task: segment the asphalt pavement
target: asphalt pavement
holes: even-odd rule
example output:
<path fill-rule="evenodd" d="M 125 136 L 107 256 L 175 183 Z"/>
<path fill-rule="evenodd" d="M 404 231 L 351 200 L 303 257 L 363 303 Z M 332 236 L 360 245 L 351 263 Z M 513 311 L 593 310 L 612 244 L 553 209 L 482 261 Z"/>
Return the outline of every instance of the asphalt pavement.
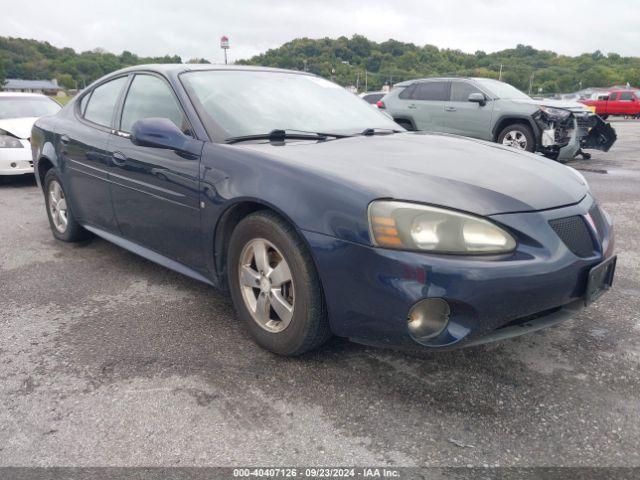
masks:
<path fill-rule="evenodd" d="M 408 353 L 370 348 L 336 338 L 319 351 L 297 359 L 279 358 L 256 347 L 239 324 L 228 297 L 207 286 L 156 265 L 98 238 L 75 246 L 55 241 L 49 229 L 42 195 L 31 177 L 2 180 L 0 191 L 0 466 L 231 466 L 235 465 L 546 466 L 640 466 L 640 121 L 614 121 L 620 139 L 609 153 L 594 153 L 592 160 L 571 162 L 585 175 L 602 206 L 615 218 L 618 264 L 614 289 L 575 318 L 551 329 L 498 343 L 445 353 Z"/>

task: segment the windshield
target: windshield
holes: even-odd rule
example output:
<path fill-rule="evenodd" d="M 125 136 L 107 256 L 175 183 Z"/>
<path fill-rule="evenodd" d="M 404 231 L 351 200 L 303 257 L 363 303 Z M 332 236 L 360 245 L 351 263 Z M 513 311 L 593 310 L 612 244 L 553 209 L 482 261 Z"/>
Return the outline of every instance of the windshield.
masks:
<path fill-rule="evenodd" d="M 315 76 L 281 72 L 220 70 L 191 72 L 184 73 L 181 78 L 202 118 L 210 131 L 219 126 L 227 138 L 247 135 L 268 133 L 277 129 L 286 129 L 330 133 L 359 133 L 368 128 L 399 129 L 398 125 L 385 115 L 373 109 L 364 101 L 336 84 Z"/>
<path fill-rule="evenodd" d="M 474 80 L 488 90 L 498 98 L 502 99 L 519 100 L 529 100 L 532 98 L 527 95 L 516 88 L 506 83 L 497 80 L 481 78 L 478 78 Z"/>
<path fill-rule="evenodd" d="M 636 97 L 640 99 L 640 90 L 638 90 L 634 92 Z"/>
<path fill-rule="evenodd" d="M 20 118 L 33 117 L 38 117 L 55 114 L 61 109 L 60 105 L 54 101 L 46 97 L 12 97 L 10 96 L 6 97 L 2 96 L 0 99 L 0 119 Z"/>

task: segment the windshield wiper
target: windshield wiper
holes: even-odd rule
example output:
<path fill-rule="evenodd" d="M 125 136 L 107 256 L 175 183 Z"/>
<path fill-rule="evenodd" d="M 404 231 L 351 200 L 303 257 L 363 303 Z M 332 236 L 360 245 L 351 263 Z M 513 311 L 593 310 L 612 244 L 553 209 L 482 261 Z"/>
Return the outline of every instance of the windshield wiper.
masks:
<path fill-rule="evenodd" d="M 345 138 L 352 135 L 308 131 L 292 129 L 275 129 L 268 133 L 262 133 L 232 137 L 225 139 L 226 143 L 231 144 L 245 141 L 260 140 L 268 140 L 272 142 L 280 142 L 289 139 L 312 140 L 325 141 L 328 137 L 339 138 Z"/>
<path fill-rule="evenodd" d="M 360 133 L 359 135 L 366 136 L 372 136 L 378 134 L 384 135 L 388 135 L 396 133 L 402 133 L 403 130 L 400 130 L 388 128 L 382 128 L 376 127 L 374 128 L 367 128 Z"/>

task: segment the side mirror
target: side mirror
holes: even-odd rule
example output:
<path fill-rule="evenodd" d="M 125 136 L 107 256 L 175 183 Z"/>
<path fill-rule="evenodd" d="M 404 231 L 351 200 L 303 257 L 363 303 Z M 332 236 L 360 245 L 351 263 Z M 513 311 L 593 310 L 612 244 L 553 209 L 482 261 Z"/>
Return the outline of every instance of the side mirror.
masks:
<path fill-rule="evenodd" d="M 195 155 L 199 153 L 195 144 L 200 143 L 183 133 L 173 122 L 166 118 L 146 118 L 137 121 L 133 124 L 131 134 L 131 140 L 135 145 L 173 150 L 177 152 Z"/>
<path fill-rule="evenodd" d="M 486 99 L 485 97 L 482 93 L 476 92 L 469 94 L 468 101 L 470 102 L 477 103 L 481 106 L 484 106 L 486 103 Z"/>

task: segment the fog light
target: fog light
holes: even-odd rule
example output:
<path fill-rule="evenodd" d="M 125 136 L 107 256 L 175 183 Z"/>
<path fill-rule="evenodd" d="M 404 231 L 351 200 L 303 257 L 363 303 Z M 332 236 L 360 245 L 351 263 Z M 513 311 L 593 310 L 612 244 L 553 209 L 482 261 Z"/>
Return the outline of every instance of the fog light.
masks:
<path fill-rule="evenodd" d="M 446 327 L 448 323 L 450 314 L 450 308 L 447 302 L 440 298 L 432 298 L 419 301 L 413 306 L 409 312 L 408 319 L 408 327 L 412 336 L 418 340 L 422 340 L 432 338 L 438 336 Z"/>

